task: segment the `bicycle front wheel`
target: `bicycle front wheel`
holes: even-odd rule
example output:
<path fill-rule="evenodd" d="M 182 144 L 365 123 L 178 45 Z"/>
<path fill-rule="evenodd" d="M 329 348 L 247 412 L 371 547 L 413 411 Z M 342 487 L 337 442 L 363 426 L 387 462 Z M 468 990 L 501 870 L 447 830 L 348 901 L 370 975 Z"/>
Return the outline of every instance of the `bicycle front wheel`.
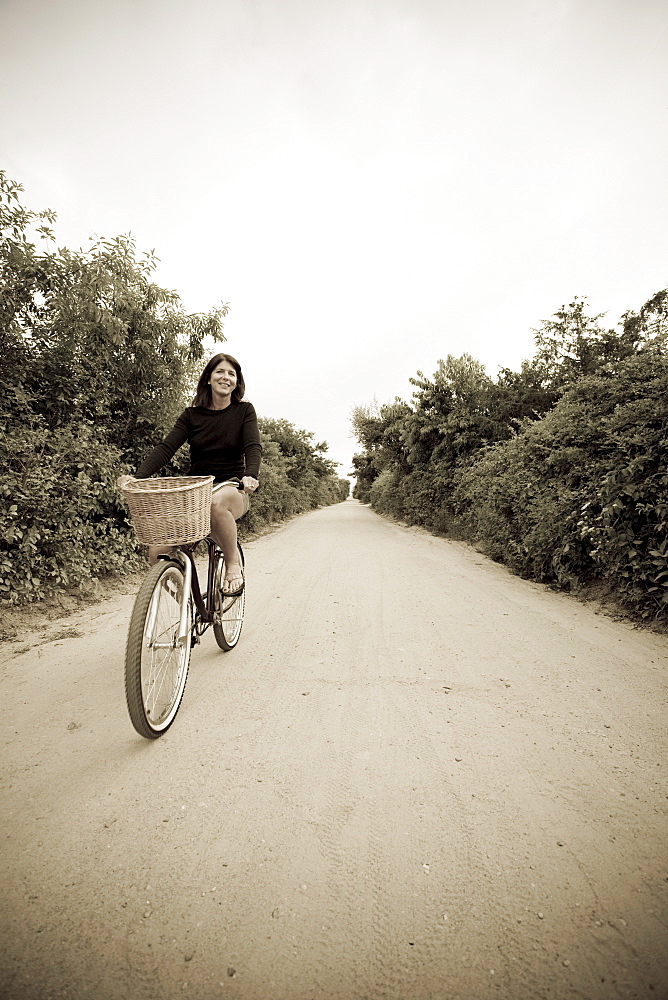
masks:
<path fill-rule="evenodd" d="M 161 560 L 150 569 L 139 590 L 132 613 L 126 647 L 125 670 L 125 687 L 128 710 L 135 730 L 144 737 L 154 739 L 162 735 L 173 722 L 183 697 L 189 665 L 191 649 L 192 612 L 189 595 L 184 595 L 184 571 L 178 562 Z M 187 633 L 183 641 L 178 640 L 183 599 L 187 600 Z"/>
<path fill-rule="evenodd" d="M 215 607 L 215 614 L 213 628 L 216 641 L 219 647 L 224 651 L 229 651 L 236 645 L 239 639 L 243 623 L 246 593 L 245 588 L 238 597 L 231 598 L 223 593 L 223 586 L 225 574 L 225 564 L 222 553 L 218 552 L 217 557 L 214 585 Z M 244 556 L 240 545 L 238 545 L 240 564 L 244 567 Z"/>

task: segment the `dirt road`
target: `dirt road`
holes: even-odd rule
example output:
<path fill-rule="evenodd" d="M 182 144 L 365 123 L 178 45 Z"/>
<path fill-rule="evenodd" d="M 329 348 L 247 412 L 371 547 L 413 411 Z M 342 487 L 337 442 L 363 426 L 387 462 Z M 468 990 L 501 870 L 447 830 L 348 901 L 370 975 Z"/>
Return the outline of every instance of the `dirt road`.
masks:
<path fill-rule="evenodd" d="M 576 601 L 514 577 L 463 545 L 386 522 L 362 504 L 348 502 L 300 517 L 248 546 L 248 604 L 242 640 L 232 653 L 221 654 L 209 632 L 194 653 L 184 701 L 173 729 L 155 743 L 136 736 L 127 718 L 122 685 L 123 649 L 132 596 L 114 598 L 3 646 L 2 884 L 0 994 L 3 1000 L 158 1000 L 185 997 L 195 1000 L 516 1000 L 668 997 L 666 765 L 665 735 L 668 640 L 613 621 Z"/>

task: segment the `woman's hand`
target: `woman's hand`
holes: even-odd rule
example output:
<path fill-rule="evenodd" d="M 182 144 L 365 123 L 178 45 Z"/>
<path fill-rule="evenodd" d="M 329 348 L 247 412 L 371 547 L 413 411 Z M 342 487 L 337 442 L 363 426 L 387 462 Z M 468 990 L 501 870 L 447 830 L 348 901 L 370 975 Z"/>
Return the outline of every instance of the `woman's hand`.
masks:
<path fill-rule="evenodd" d="M 259 486 L 259 481 L 249 476 L 245 476 L 240 480 L 244 487 L 243 493 L 251 494 L 255 492 Z"/>
<path fill-rule="evenodd" d="M 116 484 L 117 488 L 121 489 L 124 486 L 130 481 L 134 480 L 135 477 L 128 475 L 122 475 L 117 478 Z"/>

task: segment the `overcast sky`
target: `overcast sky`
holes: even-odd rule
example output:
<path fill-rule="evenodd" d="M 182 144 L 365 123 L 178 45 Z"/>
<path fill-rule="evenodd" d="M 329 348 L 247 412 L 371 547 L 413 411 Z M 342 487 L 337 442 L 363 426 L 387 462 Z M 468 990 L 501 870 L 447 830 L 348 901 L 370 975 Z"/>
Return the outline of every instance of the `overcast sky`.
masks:
<path fill-rule="evenodd" d="M 249 395 L 261 415 L 285 418 L 330 443 L 330 454 L 347 474 L 355 444 L 350 437 L 350 411 L 355 404 L 411 397 L 409 378 L 419 369 L 431 375 L 439 358 L 470 352 L 495 376 L 501 366 L 515 368 L 533 352 L 532 328 L 578 294 L 614 326 L 626 309 L 637 307 L 668 282 L 666 235 L 668 231 L 668 1 L 662 0 L 0 0 L 0 167 L 24 186 L 27 206 L 56 210 L 58 245 L 86 247 L 89 237 L 132 232 L 140 250 L 155 250 L 161 261 L 154 280 L 179 292 L 188 311 L 205 311 L 223 301 L 231 304 L 224 349 L 240 358 Z"/>

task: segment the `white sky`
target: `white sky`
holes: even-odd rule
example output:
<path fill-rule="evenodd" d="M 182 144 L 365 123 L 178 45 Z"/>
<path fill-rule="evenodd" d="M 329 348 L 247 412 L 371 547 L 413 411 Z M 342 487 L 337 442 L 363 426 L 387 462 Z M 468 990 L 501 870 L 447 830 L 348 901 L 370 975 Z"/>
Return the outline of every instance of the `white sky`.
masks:
<path fill-rule="evenodd" d="M 89 237 L 133 233 L 140 251 L 155 249 L 161 261 L 154 280 L 179 292 L 188 311 L 205 311 L 223 301 L 231 303 L 224 348 L 242 361 L 250 398 L 261 415 L 284 418 L 326 440 L 344 475 L 356 446 L 350 435 L 350 411 L 355 404 L 411 397 L 409 378 L 419 369 L 432 375 L 439 358 L 470 352 L 495 376 L 500 367 L 516 367 L 533 353 L 532 327 L 580 294 L 614 326 L 626 309 L 636 308 L 667 283 L 666 236 L 668 229 L 668 2 L 664 0 L 58 0 L 0 0 L 0 167 L 24 186 L 27 207 L 56 210 L 58 245 L 87 246 Z"/>

